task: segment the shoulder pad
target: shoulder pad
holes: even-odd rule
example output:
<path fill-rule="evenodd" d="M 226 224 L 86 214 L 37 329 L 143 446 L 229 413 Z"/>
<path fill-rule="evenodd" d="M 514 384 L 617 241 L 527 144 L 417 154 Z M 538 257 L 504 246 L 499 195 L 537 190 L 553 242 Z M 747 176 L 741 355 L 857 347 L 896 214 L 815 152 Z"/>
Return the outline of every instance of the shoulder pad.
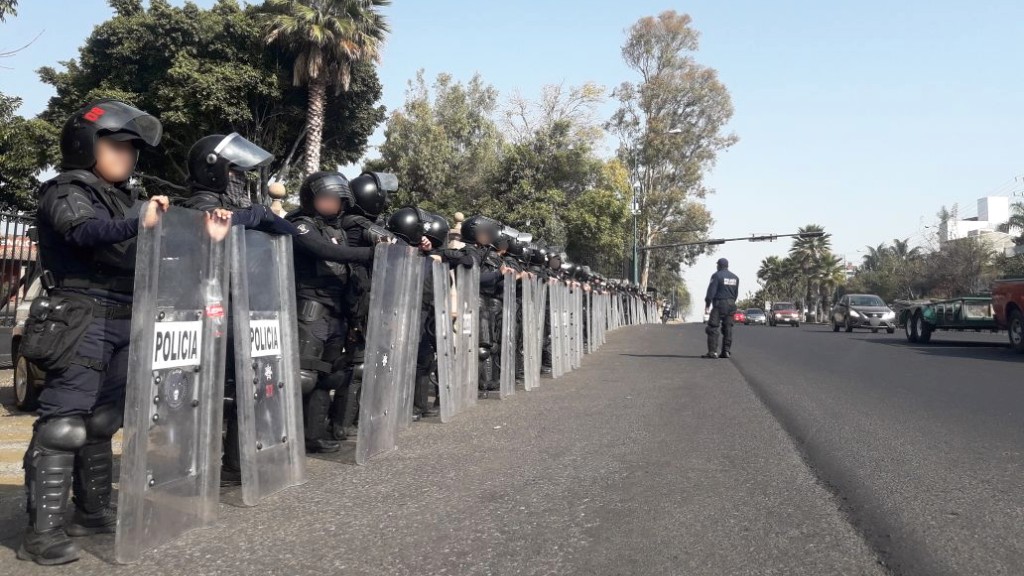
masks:
<path fill-rule="evenodd" d="M 83 222 L 96 216 L 92 203 L 92 192 L 94 185 L 98 182 L 98 178 L 85 171 L 77 170 L 63 173 L 43 184 L 40 190 L 39 212 L 52 226 L 57 233 L 64 235 L 74 227 Z M 93 177 L 83 179 L 80 174 L 72 173 L 84 173 Z"/>
<path fill-rule="evenodd" d="M 288 220 L 295 225 L 298 235 L 305 235 L 311 232 L 316 232 L 319 228 L 313 218 L 306 216 L 300 216 Z"/>

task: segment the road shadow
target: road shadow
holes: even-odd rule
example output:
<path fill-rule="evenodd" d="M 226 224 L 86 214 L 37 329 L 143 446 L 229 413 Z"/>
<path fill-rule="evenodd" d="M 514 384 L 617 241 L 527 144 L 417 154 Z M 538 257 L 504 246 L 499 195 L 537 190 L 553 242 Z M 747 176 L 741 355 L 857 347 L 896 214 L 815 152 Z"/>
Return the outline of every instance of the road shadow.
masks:
<path fill-rule="evenodd" d="M 693 359 L 697 359 L 701 358 L 701 355 L 673 355 L 651 354 L 637 354 L 621 353 L 618 355 L 627 357 L 646 358 L 670 358 Z"/>
<path fill-rule="evenodd" d="M 1024 355 L 1015 353 L 1007 343 L 975 341 L 934 340 L 927 344 L 915 344 L 908 342 L 904 339 L 880 338 L 865 338 L 861 340 L 870 343 L 910 349 L 921 354 L 953 358 L 962 358 L 995 360 L 1007 362 L 1024 362 Z"/>

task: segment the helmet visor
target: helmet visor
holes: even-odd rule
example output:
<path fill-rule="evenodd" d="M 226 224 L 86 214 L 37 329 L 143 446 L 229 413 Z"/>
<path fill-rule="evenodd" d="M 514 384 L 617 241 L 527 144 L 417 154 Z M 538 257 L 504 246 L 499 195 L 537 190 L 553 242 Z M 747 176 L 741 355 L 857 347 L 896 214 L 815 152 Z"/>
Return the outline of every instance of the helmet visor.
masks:
<path fill-rule="evenodd" d="M 232 166 L 244 171 L 252 170 L 270 163 L 275 158 L 272 154 L 236 133 L 232 133 L 224 138 L 214 149 L 214 153 L 228 161 Z"/>
<path fill-rule="evenodd" d="M 105 136 L 124 141 L 131 140 L 138 140 L 150 146 L 158 145 L 162 136 L 162 126 L 158 119 L 149 114 L 122 102 L 110 100 L 97 102 L 82 114 L 82 118 L 96 126 L 98 132 L 106 132 Z"/>

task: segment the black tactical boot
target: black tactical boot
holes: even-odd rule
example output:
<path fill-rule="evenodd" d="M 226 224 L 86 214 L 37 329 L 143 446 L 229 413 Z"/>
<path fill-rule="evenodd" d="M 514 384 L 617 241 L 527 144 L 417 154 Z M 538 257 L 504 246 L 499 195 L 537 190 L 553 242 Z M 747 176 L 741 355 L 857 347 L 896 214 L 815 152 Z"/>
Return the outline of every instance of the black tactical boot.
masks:
<path fill-rule="evenodd" d="M 111 442 L 107 441 L 89 444 L 79 449 L 75 456 L 73 490 L 75 508 L 72 523 L 68 525 L 66 531 L 69 536 L 77 537 L 103 533 L 114 533 L 116 528 L 117 513 L 110 505 L 112 488 L 112 474 L 113 462 Z"/>
<path fill-rule="evenodd" d="M 79 550 L 64 531 L 64 518 L 76 455 L 70 452 L 61 452 L 42 449 L 32 445 L 26 454 L 24 464 L 26 479 L 27 507 L 29 522 L 24 538 L 17 552 L 17 557 L 22 560 L 33 561 L 41 565 L 57 565 L 79 560 Z"/>
<path fill-rule="evenodd" d="M 415 386 L 414 409 L 414 415 L 423 418 L 435 417 L 440 413 L 429 403 L 429 394 L 432 386 L 429 373 L 417 375 Z"/>
<path fill-rule="evenodd" d="M 326 453 L 337 452 L 341 446 L 338 441 L 328 437 L 327 422 L 331 401 L 329 391 L 317 387 L 305 399 L 305 442 L 307 451 L 314 453 Z"/>
<path fill-rule="evenodd" d="M 224 423 L 225 429 L 221 473 L 221 486 L 236 486 L 241 484 L 240 444 L 236 406 L 234 399 L 225 398 L 225 419 Z"/>

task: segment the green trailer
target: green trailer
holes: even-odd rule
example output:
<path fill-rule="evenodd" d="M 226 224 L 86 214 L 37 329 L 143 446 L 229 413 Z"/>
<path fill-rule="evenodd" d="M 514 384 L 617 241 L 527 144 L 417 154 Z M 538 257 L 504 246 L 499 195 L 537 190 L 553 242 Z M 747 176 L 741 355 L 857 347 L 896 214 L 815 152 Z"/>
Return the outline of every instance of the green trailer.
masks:
<path fill-rule="evenodd" d="M 967 296 L 938 301 L 910 303 L 899 311 L 898 320 L 904 327 L 907 340 L 912 343 L 927 343 L 931 341 L 933 333 L 939 330 L 947 331 L 951 330 L 960 331 L 971 330 L 979 332 L 984 331 L 997 332 L 999 328 L 990 296 Z"/>

